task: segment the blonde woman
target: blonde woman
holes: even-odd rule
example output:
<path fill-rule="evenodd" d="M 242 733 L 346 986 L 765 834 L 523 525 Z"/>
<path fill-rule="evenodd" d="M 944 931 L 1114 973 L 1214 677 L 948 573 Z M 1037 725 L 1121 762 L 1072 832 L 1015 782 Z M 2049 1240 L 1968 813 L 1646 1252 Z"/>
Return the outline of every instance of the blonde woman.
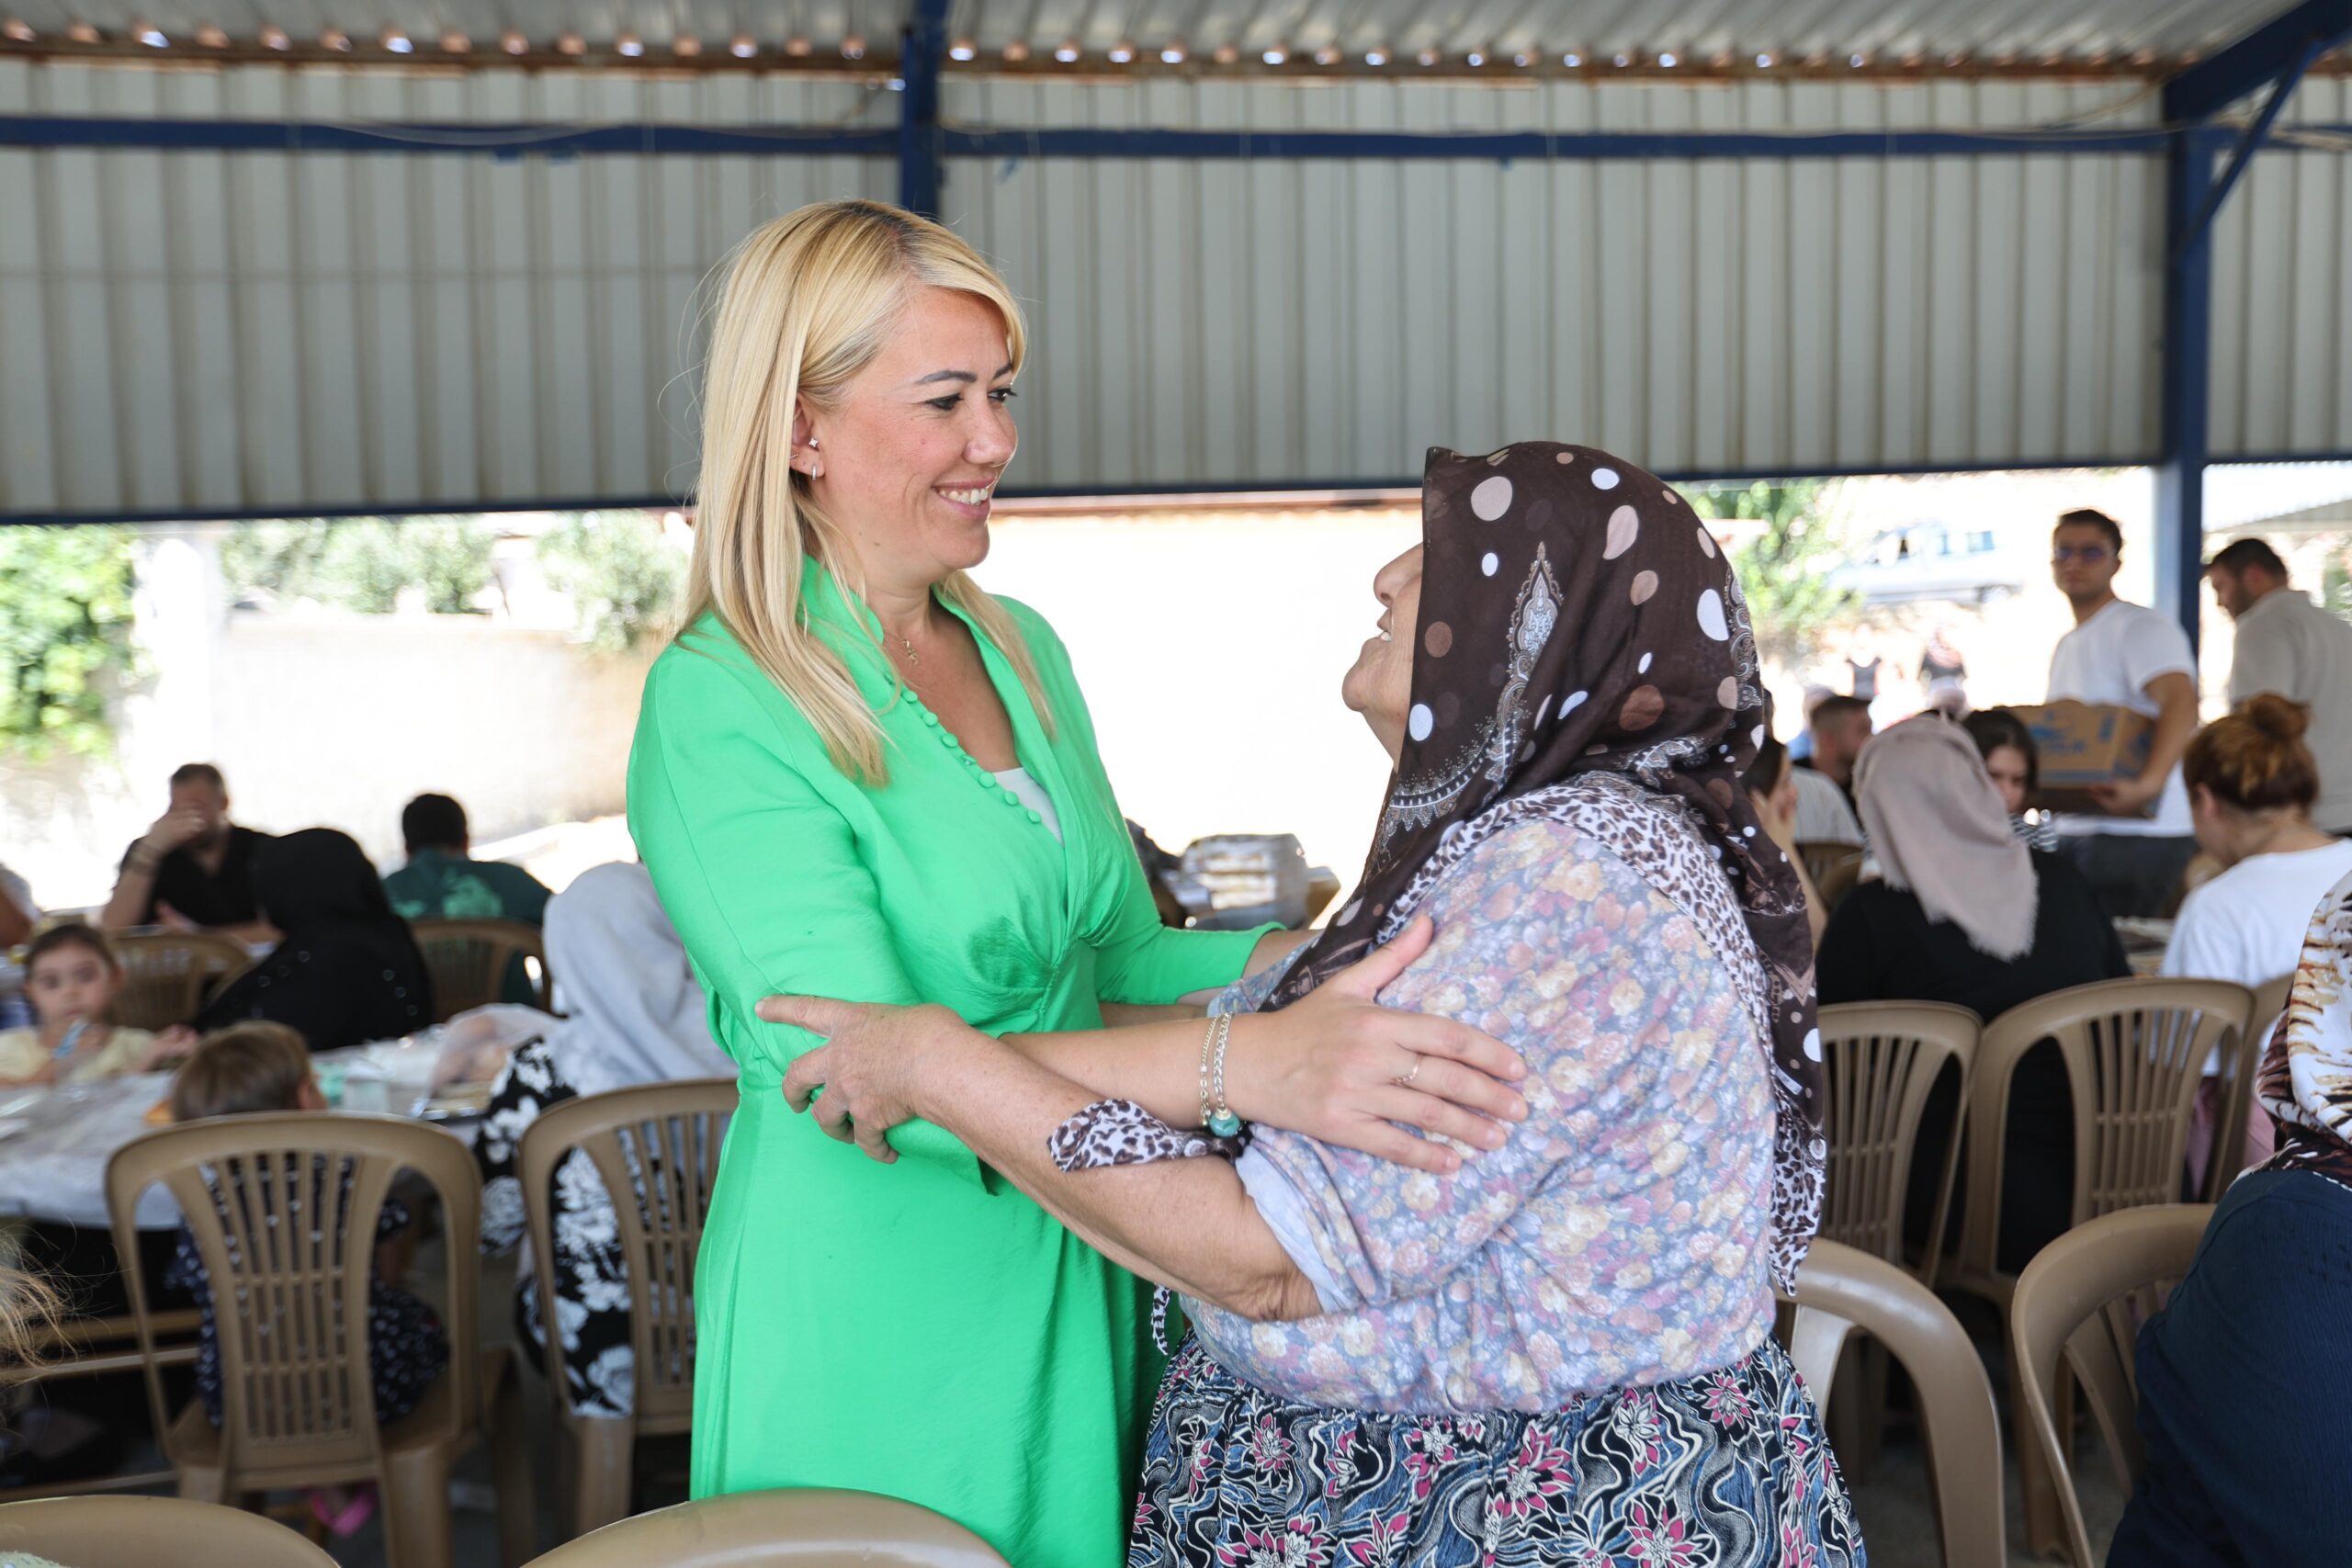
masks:
<path fill-rule="evenodd" d="M 712 1004 L 713 1036 L 739 1066 L 742 1084 L 700 1256 L 694 1493 L 829 1485 L 899 1495 L 958 1518 L 1022 1568 L 1095 1568 L 1121 1558 L 1154 1363 L 1138 1285 L 935 1124 L 856 1128 L 836 1110 L 797 1117 L 780 1092 L 786 1068 L 816 1040 L 754 1014 L 771 992 L 940 1005 L 1062 1076 L 1193 1127 L 1216 1110 L 1441 1172 L 1462 1156 L 1398 1122 L 1493 1149 L 1526 1105 L 1501 1079 L 1524 1071 L 1513 1052 L 1457 1021 L 1379 1008 L 1371 997 L 1428 939 L 1425 931 L 1342 973 L 1296 1007 L 1214 1029 L 1170 1007 L 1283 958 L 1302 939 L 1271 931 L 1216 934 L 1164 929 L 1134 855 L 1065 649 L 1033 610 L 984 592 L 965 573 L 987 556 L 990 496 L 1016 449 L 1011 401 L 1026 345 L 1020 312 L 1004 283 L 952 232 L 891 208 L 854 201 L 808 207 L 753 233 L 734 259 L 713 326 L 688 624 L 650 674 L 628 777 L 631 830 Z M 1150 1021 L 1102 1029 L 1104 1003 L 1157 1009 Z"/>

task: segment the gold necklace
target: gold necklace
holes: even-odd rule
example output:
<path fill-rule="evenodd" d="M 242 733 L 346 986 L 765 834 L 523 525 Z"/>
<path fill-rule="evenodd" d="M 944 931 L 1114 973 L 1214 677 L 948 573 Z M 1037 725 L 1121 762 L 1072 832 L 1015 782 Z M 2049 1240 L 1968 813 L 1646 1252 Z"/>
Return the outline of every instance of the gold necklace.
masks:
<path fill-rule="evenodd" d="M 910 640 L 903 637 L 899 637 L 906 660 L 911 665 L 920 666 L 920 656 L 913 648 Z"/>

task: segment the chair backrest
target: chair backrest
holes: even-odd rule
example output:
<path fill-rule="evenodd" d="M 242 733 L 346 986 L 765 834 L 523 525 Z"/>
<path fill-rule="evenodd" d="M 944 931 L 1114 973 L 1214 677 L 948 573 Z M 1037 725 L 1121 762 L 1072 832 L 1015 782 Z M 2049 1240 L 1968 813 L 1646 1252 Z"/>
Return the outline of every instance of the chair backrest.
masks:
<path fill-rule="evenodd" d="M 2252 989 L 2247 1025 L 2235 1041 L 2222 1051 L 2213 1142 L 2202 1190 L 2197 1195 L 2206 1203 L 2217 1203 L 2245 1166 L 2248 1131 L 2261 1060 L 2267 1049 L 2270 1032 L 2285 1009 L 2292 975 Z"/>
<path fill-rule="evenodd" d="M 1919 1125 L 1930 1091 L 1948 1063 L 1959 1065 L 1963 1104 L 1982 1025 L 1974 1012 L 1928 1001 L 1839 1004 L 1820 1009 L 1828 1163 L 1820 1235 L 1896 1263 L 1903 1262 L 1905 1209 Z M 1961 1128 L 1956 1124 L 1940 1166 L 1936 1217 L 1923 1277 L 1930 1284 L 1959 1153 Z"/>
<path fill-rule="evenodd" d="M 2053 1476 L 2075 1563 L 2094 1562 L 2069 1464 L 2069 1445 L 2059 1442 L 2053 1415 L 2061 1353 L 2082 1383 L 2125 1493 L 2132 1491 L 2144 1466 L 2144 1451 L 2136 1423 L 2137 1393 L 2134 1356 L 2138 1329 L 2156 1305 L 2157 1291 L 2186 1275 L 2212 1213 L 2211 1205 L 2148 1205 L 2107 1214 L 2074 1229 L 2040 1252 L 2022 1272 L 2010 1303 L 2012 1354 L 2018 1358 L 2030 1429 Z"/>
<path fill-rule="evenodd" d="M 216 1504 L 162 1496 L 110 1495 L 47 1498 L 0 1505 L 0 1562 L 12 1552 L 30 1553 L 74 1568 L 333 1568 L 334 1559 L 300 1534 L 264 1516 Z"/>
<path fill-rule="evenodd" d="M 1865 852 L 1860 846 L 1841 841 L 1804 840 L 1796 844 L 1797 852 L 1808 874 L 1818 883 L 1833 867 L 1849 860 L 1859 864 Z"/>
<path fill-rule="evenodd" d="M 107 1195 L 138 1328 L 156 1431 L 171 1432 L 134 1225 L 137 1199 L 151 1183 L 163 1182 L 185 1216 L 209 1279 L 222 1382 L 221 1460 L 247 1489 L 261 1489 L 273 1469 L 299 1474 L 343 1465 L 360 1474 L 378 1465 L 379 1435 L 370 1369 L 369 1296 L 379 1213 L 397 1173 L 413 1171 L 436 1191 L 449 1258 L 470 1262 L 478 1251 L 481 1186 L 478 1168 L 462 1142 L 436 1127 L 394 1117 L 323 1112 L 284 1112 L 220 1117 L 158 1130 L 126 1144 L 109 1161 Z M 450 1351 L 445 1379 L 447 1439 L 453 1440 L 475 1413 L 478 1271 L 452 1266 L 444 1318 Z"/>
<path fill-rule="evenodd" d="M 2237 984 L 2199 979 L 2147 977 L 2103 982 L 2056 992 L 2018 1006 L 1986 1026 L 1980 1047 L 1970 1109 L 1968 1196 L 1958 1255 L 1963 1279 L 1996 1279 L 2000 1182 L 2010 1079 L 2018 1062 L 2041 1040 L 2054 1040 L 2064 1058 L 2073 1102 L 2075 1164 L 2071 1213 L 2074 1225 L 2124 1208 L 2177 1202 L 2181 1193 L 2188 1125 L 2207 1055 L 2220 1048 L 2226 1064 L 2245 1029 L 2252 994 Z"/>
<path fill-rule="evenodd" d="M 634 1087 L 563 1101 L 544 1112 L 526 1129 L 517 1152 L 517 1170 L 525 1196 L 543 1323 L 557 1323 L 551 1193 L 557 1170 L 575 1148 L 592 1163 L 615 1208 L 622 1254 L 628 1265 L 635 1385 L 634 1413 L 641 1426 L 682 1427 L 691 1415 L 695 1357 L 694 1280 L 699 1246 L 725 1134 L 738 1102 L 737 1083 L 731 1078 L 706 1078 Z M 569 1415 L 572 1398 L 568 1378 L 550 1374 L 560 1406 Z"/>
<path fill-rule="evenodd" d="M 1918 1392 L 1947 1568 L 2003 1568 L 2007 1561 L 1999 1429 L 1992 1391 L 1972 1341 L 1959 1321 L 1927 1287 L 1893 1263 L 1832 1241 L 1815 1240 L 1798 1276 L 1789 1351 L 1817 1407 L 1826 1408 L 1838 1362 L 1848 1337 L 1858 1329 L 1878 1339 L 1906 1371 Z"/>
<path fill-rule="evenodd" d="M 537 1559 L 530 1568 L 761 1568 L 786 1563 L 819 1568 L 1006 1568 L 1006 1560 L 968 1529 L 913 1503 L 865 1493 L 822 1488 L 739 1493 L 673 1506 L 610 1524 Z"/>
<path fill-rule="evenodd" d="M 519 958 L 537 963 L 536 1002 L 543 1010 L 550 1009 L 552 987 L 539 929 L 519 921 L 490 919 L 422 919 L 412 922 L 412 931 L 427 967 L 434 995 L 437 1022 L 460 1012 L 503 999 L 510 966 Z"/>
<path fill-rule="evenodd" d="M 228 938 L 205 932 L 157 932 L 118 936 L 111 943 L 124 972 L 124 983 L 113 1005 L 116 1021 L 125 1027 L 154 1031 L 190 1021 L 216 984 L 251 962 L 243 945 Z"/>

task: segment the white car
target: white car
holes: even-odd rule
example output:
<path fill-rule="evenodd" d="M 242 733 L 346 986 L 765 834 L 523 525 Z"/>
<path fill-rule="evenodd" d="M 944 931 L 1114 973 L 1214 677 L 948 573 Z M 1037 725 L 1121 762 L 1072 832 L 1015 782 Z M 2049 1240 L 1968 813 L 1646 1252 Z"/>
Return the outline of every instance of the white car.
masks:
<path fill-rule="evenodd" d="M 1828 572 L 1829 584 L 1860 592 L 1871 605 L 1932 600 L 1992 604 L 2023 589 L 2026 580 L 2024 560 L 2017 551 L 2005 547 L 1994 529 L 1930 519 L 1880 533 L 1849 563 Z"/>

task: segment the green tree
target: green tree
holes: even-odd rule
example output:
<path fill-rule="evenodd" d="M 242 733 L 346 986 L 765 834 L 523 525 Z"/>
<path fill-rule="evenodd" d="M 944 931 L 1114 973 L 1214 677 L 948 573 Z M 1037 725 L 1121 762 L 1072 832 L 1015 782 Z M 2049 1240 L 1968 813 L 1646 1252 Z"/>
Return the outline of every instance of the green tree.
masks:
<path fill-rule="evenodd" d="M 7 685 L 0 691 L 0 745 L 34 761 L 62 753 L 104 757 L 112 750 L 112 702 L 134 674 L 131 537 L 122 529 L 94 526 L 57 527 L 0 527 L 0 663 L 5 663 Z"/>
<path fill-rule="evenodd" d="M 436 614 L 468 614 L 474 599 L 492 581 L 492 534 L 477 517 L 460 515 L 393 521 L 382 517 L 253 524 L 233 531 L 221 548 L 222 570 L 233 594 L 240 597 L 260 588 L 285 601 L 307 598 L 369 614 L 393 612 L 401 591 L 413 586 L 423 589 L 426 609 Z"/>
<path fill-rule="evenodd" d="M 622 652 L 671 629 L 683 585 L 684 566 L 678 551 L 663 537 L 658 515 L 641 512 L 584 513 L 539 537 L 537 553 L 549 585 L 573 601 L 581 631 L 601 650 Z"/>
<path fill-rule="evenodd" d="M 1761 655 L 1787 666 L 1801 666 L 1818 655 L 1827 632 L 1860 608 L 1861 597 L 1852 590 L 1830 585 L 1827 572 L 1843 560 L 1842 534 L 1824 504 L 1825 488 L 1819 480 L 1797 479 L 1778 483 L 1715 484 L 1688 491 L 1700 516 L 1759 525 L 1729 552 L 1750 609 Z"/>

